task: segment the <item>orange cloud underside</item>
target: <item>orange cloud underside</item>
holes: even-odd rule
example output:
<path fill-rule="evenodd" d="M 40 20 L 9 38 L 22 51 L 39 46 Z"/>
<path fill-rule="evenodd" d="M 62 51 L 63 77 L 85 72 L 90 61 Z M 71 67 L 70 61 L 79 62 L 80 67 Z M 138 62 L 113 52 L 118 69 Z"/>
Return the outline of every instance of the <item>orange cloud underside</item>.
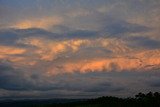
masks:
<path fill-rule="evenodd" d="M 18 54 L 22 54 L 27 50 L 23 49 L 14 47 L 6 46 L 0 46 L 0 55 L 11 55 Z"/>
<path fill-rule="evenodd" d="M 160 67 L 160 58 L 145 58 L 147 59 L 142 58 L 138 59 L 139 58 L 133 58 L 133 59 L 125 57 L 122 57 L 118 58 L 109 58 L 101 59 L 85 60 L 81 60 L 72 62 L 68 62 L 58 67 L 59 68 L 53 67 L 49 68 L 48 73 L 51 74 L 55 74 L 60 72 L 58 71 L 71 73 L 75 72 L 79 72 L 83 73 L 90 72 L 98 72 L 105 71 L 103 72 L 117 71 L 121 72 L 122 71 L 131 71 L 135 70 L 139 71 L 143 70 L 142 71 L 150 70 L 155 67 Z"/>
<path fill-rule="evenodd" d="M 55 26 L 53 25 L 58 25 L 63 21 L 61 17 L 42 17 L 44 18 L 33 19 L 27 20 L 19 21 L 16 23 L 14 24 L 16 25 L 11 25 L 11 27 L 21 29 L 36 28 L 51 29 L 49 28 Z"/>
<path fill-rule="evenodd" d="M 0 59 L 9 60 L 9 61 L 14 63 L 14 65 L 22 67 L 26 66 L 31 67 L 31 66 L 39 68 L 43 67 L 47 73 L 49 75 L 63 73 L 68 73 L 79 72 L 83 73 L 90 72 L 98 72 L 103 71 L 107 72 L 116 71 L 122 72 L 120 71 L 132 71 L 134 70 L 139 71 L 143 71 L 152 69 L 156 67 L 160 67 L 160 50 L 156 49 L 157 50 L 133 50 L 126 46 L 123 42 L 119 42 L 112 40 L 98 39 L 100 40 L 79 39 L 65 40 L 61 41 L 47 40 L 49 39 L 30 37 L 32 38 L 26 38 L 22 40 L 17 41 L 17 43 L 22 43 L 29 46 L 33 46 L 37 48 L 33 49 L 27 48 L 21 48 L 9 46 L 0 46 Z M 76 56 L 78 52 L 82 52 L 84 48 L 88 48 L 90 47 L 99 49 L 99 51 L 101 51 L 99 47 L 103 47 L 113 52 L 108 56 L 101 56 L 97 53 L 96 55 L 92 56 L 92 54 L 93 50 L 92 50 L 87 54 L 91 54 L 92 57 L 88 58 L 89 57 L 82 57 L 86 55 L 84 54 L 83 54 Z M 67 57 L 66 57 L 70 52 L 71 56 Z M 50 64 L 43 66 L 43 64 L 48 63 Z"/>

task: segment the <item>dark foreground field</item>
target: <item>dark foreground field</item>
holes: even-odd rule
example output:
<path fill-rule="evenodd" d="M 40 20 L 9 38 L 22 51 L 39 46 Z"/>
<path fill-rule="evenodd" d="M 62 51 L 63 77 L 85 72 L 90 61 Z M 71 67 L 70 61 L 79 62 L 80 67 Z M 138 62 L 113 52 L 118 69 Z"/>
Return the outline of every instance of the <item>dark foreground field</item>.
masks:
<path fill-rule="evenodd" d="M 108 97 L 101 97 L 94 99 L 90 99 L 84 100 L 80 99 L 72 100 L 74 99 L 66 100 L 68 99 L 63 99 L 51 100 L 53 99 L 47 100 L 25 100 L 17 101 L 9 100 L 1 101 L 0 103 L 0 107 L 160 107 L 160 93 L 157 92 L 153 93 L 151 92 L 146 94 L 140 93 L 133 98 L 126 98 Z"/>

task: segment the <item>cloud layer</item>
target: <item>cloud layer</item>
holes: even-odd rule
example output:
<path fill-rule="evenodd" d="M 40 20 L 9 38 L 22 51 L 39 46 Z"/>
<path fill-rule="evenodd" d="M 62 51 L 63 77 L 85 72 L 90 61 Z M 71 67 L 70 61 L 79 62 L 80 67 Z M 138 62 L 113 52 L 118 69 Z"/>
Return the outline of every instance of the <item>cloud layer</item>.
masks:
<path fill-rule="evenodd" d="M 160 75 L 159 71 L 160 67 L 160 28 L 159 24 L 160 12 L 160 2 L 156 0 L 151 1 L 141 0 L 121 0 L 117 1 L 113 0 L 101 0 L 97 1 L 85 0 L 76 1 L 72 0 L 52 0 L 39 0 L 35 1 L 27 0 L 16 1 L 0 0 L 0 16 L 1 20 L 0 25 L 0 98 L 13 98 L 17 97 L 24 98 L 35 98 L 39 97 L 44 98 L 49 98 L 58 96 L 60 98 L 70 96 L 71 98 L 92 97 L 106 95 L 129 96 L 140 91 L 156 91 L 160 89 L 158 76 Z"/>

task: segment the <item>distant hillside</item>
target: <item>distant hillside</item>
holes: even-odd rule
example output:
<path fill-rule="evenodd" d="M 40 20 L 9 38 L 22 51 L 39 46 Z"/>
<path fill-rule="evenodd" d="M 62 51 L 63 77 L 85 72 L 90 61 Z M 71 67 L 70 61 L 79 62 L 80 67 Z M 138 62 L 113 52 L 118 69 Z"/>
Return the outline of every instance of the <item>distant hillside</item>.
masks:
<path fill-rule="evenodd" d="M 150 92 L 146 94 L 140 93 L 134 96 L 136 97 L 132 98 L 120 98 L 108 96 L 104 97 L 100 97 L 95 99 L 82 100 L 78 99 L 56 99 L 58 100 L 53 99 L 47 100 L 29 100 L 13 101 L 14 100 L 0 102 L 0 107 L 160 107 L 160 93 L 156 92 L 154 93 Z"/>

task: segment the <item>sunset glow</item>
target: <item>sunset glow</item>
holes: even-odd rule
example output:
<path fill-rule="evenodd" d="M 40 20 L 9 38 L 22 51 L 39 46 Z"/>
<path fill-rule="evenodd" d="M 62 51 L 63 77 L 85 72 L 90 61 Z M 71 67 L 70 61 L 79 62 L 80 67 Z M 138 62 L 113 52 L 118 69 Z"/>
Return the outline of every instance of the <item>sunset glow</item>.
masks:
<path fill-rule="evenodd" d="M 48 98 L 52 97 L 59 98 L 66 98 L 67 95 L 71 98 L 88 97 L 95 97 L 105 95 L 122 96 L 124 97 L 131 96 L 139 91 L 160 91 L 160 23 L 160 0 L 97 0 L 12 0 L 0 0 L 0 98 L 10 98 L 14 97 L 25 98 Z M 96 88 L 102 90 L 95 92 L 89 90 Z M 103 83 L 111 84 L 104 88 Z"/>

